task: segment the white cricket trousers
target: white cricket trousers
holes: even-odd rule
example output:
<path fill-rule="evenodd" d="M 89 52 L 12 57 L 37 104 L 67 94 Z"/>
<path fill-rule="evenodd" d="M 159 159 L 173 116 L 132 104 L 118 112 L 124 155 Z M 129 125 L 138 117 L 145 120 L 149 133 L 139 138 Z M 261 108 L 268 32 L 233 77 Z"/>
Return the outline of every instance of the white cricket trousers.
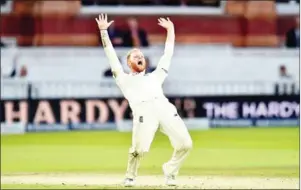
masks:
<path fill-rule="evenodd" d="M 167 135 L 174 149 L 173 155 L 169 161 L 165 165 L 165 175 L 177 175 L 182 164 L 184 160 L 187 156 L 189 152 L 192 147 L 192 140 L 186 126 L 183 121 L 178 114 L 176 109 L 174 105 L 170 103 L 167 99 L 156 99 L 154 100 L 140 103 L 139 105 L 134 107 L 133 112 L 133 122 L 132 141 L 132 145 L 129 151 L 128 165 L 127 167 L 126 178 L 130 178 L 134 179 L 137 175 L 140 160 L 143 155 L 149 151 L 152 142 L 155 134 L 160 125 L 160 131 Z"/>

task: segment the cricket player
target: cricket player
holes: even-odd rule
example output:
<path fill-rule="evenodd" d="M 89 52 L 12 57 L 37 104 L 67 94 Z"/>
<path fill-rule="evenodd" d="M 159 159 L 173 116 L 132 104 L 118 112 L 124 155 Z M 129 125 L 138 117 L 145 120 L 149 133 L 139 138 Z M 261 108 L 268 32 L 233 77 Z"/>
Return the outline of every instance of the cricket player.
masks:
<path fill-rule="evenodd" d="M 167 30 L 167 35 L 164 53 L 159 62 L 156 69 L 151 73 L 145 74 L 146 62 L 143 53 L 138 49 L 132 49 L 127 56 L 127 63 L 132 73 L 128 74 L 124 72 L 108 35 L 107 29 L 114 21 L 107 22 L 107 14 L 101 14 L 96 20 L 99 28 L 104 50 L 107 57 L 108 57 L 112 72 L 117 84 L 128 101 L 133 114 L 132 146 L 129 150 L 128 164 L 126 173 L 125 186 L 134 186 L 140 160 L 149 150 L 155 134 L 159 126 L 162 132 L 168 136 L 174 149 L 174 153 L 169 161 L 163 164 L 162 168 L 166 179 L 166 184 L 170 186 L 175 186 L 176 182 L 175 177 L 176 177 L 183 162 L 192 147 L 192 140 L 186 126 L 178 114 L 175 106 L 168 101 L 163 92 L 162 85 L 168 73 L 174 49 L 175 37 L 174 26 L 170 19 L 158 18 L 158 24 Z"/>

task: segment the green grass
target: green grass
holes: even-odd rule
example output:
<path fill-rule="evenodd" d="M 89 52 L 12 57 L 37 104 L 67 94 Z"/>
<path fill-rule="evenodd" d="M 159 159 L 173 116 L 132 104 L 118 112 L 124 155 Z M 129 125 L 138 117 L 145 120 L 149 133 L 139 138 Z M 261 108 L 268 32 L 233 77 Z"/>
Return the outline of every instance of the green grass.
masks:
<path fill-rule="evenodd" d="M 194 148 L 182 167 L 181 175 L 213 175 L 278 176 L 295 177 L 299 176 L 299 128 L 243 128 L 229 129 L 213 129 L 206 131 L 191 131 L 194 144 Z M 127 153 L 131 143 L 131 133 L 124 133 L 108 131 L 78 132 L 37 133 L 30 133 L 23 135 L 19 135 L 1 136 L 1 174 L 36 172 L 78 172 L 119 173 L 124 174 L 127 162 Z M 141 174 L 161 174 L 161 165 L 169 159 L 172 153 L 172 149 L 167 137 L 158 133 L 153 143 L 150 151 L 142 161 L 139 172 Z"/>
<path fill-rule="evenodd" d="M 1 189 L 100 189 L 100 187 L 98 186 L 88 186 L 70 185 L 52 185 L 34 184 L 1 184 Z"/>
<path fill-rule="evenodd" d="M 121 185 L 100 186 L 94 185 L 53 185 L 35 184 L 1 184 L 1 189 L 143 189 L 164 189 L 164 186 L 151 186 L 145 187 L 147 186 L 139 187 L 139 186 L 128 188 L 130 187 L 125 187 Z"/>

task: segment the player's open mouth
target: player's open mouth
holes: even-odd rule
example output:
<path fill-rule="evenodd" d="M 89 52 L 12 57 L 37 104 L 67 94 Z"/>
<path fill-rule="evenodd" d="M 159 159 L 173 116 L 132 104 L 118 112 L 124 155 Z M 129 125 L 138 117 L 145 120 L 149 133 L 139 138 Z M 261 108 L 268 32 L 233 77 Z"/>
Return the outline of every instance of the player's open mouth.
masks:
<path fill-rule="evenodd" d="M 142 61 L 138 61 L 138 65 L 142 65 Z"/>

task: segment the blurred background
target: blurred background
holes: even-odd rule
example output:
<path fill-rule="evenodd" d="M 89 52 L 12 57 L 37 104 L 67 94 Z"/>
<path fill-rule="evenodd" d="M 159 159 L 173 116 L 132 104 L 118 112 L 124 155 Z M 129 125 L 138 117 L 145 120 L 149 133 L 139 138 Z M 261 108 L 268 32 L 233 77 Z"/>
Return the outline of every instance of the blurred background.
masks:
<path fill-rule="evenodd" d="M 109 29 L 110 36 L 125 70 L 129 71 L 125 62 L 126 53 L 130 48 L 139 47 L 143 49 L 149 66 L 148 73 L 153 70 L 163 52 L 166 33 L 157 23 L 157 18 L 169 16 L 176 26 L 176 47 L 170 74 L 164 85 L 165 93 L 177 106 L 183 117 L 195 119 L 204 127 L 222 125 L 246 125 L 257 126 L 261 119 L 265 125 L 298 125 L 299 111 L 299 59 L 299 0 L 255 1 L 184 0 L 97 0 L 53 1 L 9 1 L 1 0 L 1 121 L 5 123 L 13 121 L 20 121 L 34 127 L 42 123 L 51 124 L 82 123 L 87 124 L 97 122 L 99 129 L 115 121 L 124 121 L 131 117 L 126 101 L 122 107 L 123 98 L 112 77 L 108 62 L 103 51 L 95 19 L 99 13 L 106 13 L 116 22 Z M 86 103 L 91 99 L 99 100 L 91 103 Z M 62 104 L 63 99 L 70 101 Z M 114 105 L 108 101 L 115 101 Z M 109 125 L 109 129 L 116 125 Z"/>
<path fill-rule="evenodd" d="M 114 169 L 124 172 L 127 152 L 130 142 L 130 133 L 117 133 L 130 131 L 132 126 L 130 109 L 112 77 L 108 61 L 104 53 L 95 19 L 100 13 L 107 13 L 115 22 L 109 29 L 109 35 L 126 72 L 130 71 L 126 65 L 126 54 L 129 49 L 135 47 L 141 48 L 147 59 L 149 73 L 155 68 L 164 50 L 166 31 L 157 24 L 157 17 L 169 17 L 174 22 L 176 30 L 176 46 L 169 75 L 163 86 L 166 95 L 177 108 L 192 134 L 195 144 L 194 154 L 184 167 L 183 172 L 189 173 L 195 168 L 201 168 L 194 173 L 231 173 L 264 174 L 298 176 L 298 143 L 300 90 L 299 85 L 300 72 L 299 57 L 300 38 L 299 13 L 299 0 L 250 1 L 188 0 L 101 0 L 45 1 L 1 0 L 0 34 L 1 38 L 1 100 L 0 113 L 2 134 L 27 134 L 20 137 L 6 137 L 2 143 L 4 154 L 4 172 L 21 171 L 101 170 L 95 159 L 124 159 L 123 163 L 107 165 L 106 171 Z M 167 159 L 171 153 L 160 148 L 143 167 L 160 171 L 161 156 Z M 45 132 L 48 131 L 69 131 L 60 135 L 48 136 L 31 136 L 33 132 Z M 95 134 L 71 135 L 70 131 L 97 130 Z M 99 146 L 93 153 L 84 148 L 87 142 Z M 105 146 L 109 144 L 120 146 L 119 153 L 114 153 Z M 56 155 L 67 162 L 61 165 L 50 158 Z M 157 147 L 165 147 L 168 139 L 155 141 Z M 68 149 L 64 144 L 82 144 L 81 148 Z M 40 149 L 32 148 L 35 143 L 46 143 Z M 84 159 L 80 152 L 93 155 Z M 108 136 L 101 134 L 108 130 L 112 131 Z M 66 158 L 73 154 L 72 163 Z M 100 154 L 99 149 L 106 150 L 106 154 Z M 51 144 L 57 148 L 52 149 L 46 146 Z M 232 152 L 228 152 L 223 148 L 231 148 Z M 216 161 L 223 156 L 224 162 Z M 28 150 L 27 156 L 20 153 Z M 44 152 L 43 158 L 38 152 Z M 91 164 L 83 166 L 83 162 Z M 212 128 L 227 128 L 222 130 Z"/>

